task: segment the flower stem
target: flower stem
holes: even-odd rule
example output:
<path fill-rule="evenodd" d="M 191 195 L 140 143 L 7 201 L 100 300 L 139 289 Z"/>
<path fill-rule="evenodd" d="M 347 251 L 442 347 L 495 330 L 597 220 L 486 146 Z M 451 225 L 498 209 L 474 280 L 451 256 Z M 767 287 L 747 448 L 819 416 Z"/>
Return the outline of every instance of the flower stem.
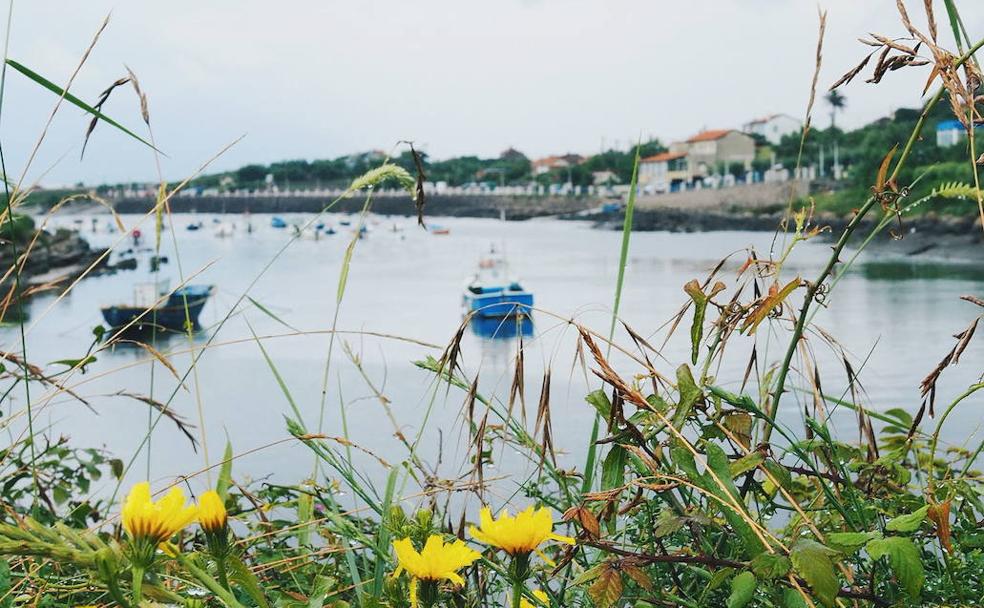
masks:
<path fill-rule="evenodd" d="M 132 579 L 132 593 L 133 599 L 132 604 L 138 607 L 142 600 L 142 586 L 144 575 L 144 568 L 140 566 L 134 565 L 131 567 Z"/>
<path fill-rule="evenodd" d="M 227 574 L 225 557 L 216 557 L 216 568 L 218 576 L 218 580 L 222 587 L 228 590 L 230 589 Z"/>
<path fill-rule="evenodd" d="M 224 587 L 201 568 L 194 564 L 188 557 L 183 554 L 179 554 L 176 559 L 179 563 L 205 587 L 217 596 L 217 598 L 229 608 L 245 608 L 236 599 L 229 590 Z"/>
<path fill-rule="evenodd" d="M 520 608 L 524 587 L 524 580 L 517 578 L 513 580 L 512 599 L 511 608 Z"/>

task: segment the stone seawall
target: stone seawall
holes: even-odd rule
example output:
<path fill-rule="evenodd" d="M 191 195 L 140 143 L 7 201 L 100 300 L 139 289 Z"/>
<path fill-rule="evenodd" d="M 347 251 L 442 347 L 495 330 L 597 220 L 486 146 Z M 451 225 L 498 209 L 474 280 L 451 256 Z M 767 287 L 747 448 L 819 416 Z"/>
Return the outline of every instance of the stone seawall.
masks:
<path fill-rule="evenodd" d="M 510 220 L 523 220 L 535 217 L 572 214 L 596 207 L 601 203 L 596 197 L 545 197 L 442 195 L 431 195 L 426 198 L 425 215 L 435 216 L 499 218 L 503 215 Z M 170 203 L 172 212 L 230 213 L 299 213 L 320 211 L 331 201 L 323 198 L 299 196 L 243 197 L 174 197 Z M 416 210 L 409 196 L 376 196 L 372 203 L 372 212 L 389 215 L 416 215 Z M 147 198 L 125 198 L 114 201 L 114 208 L 121 213 L 144 213 L 152 208 L 155 200 Z M 366 199 L 360 195 L 340 200 L 331 211 L 354 213 L 361 211 Z"/>
<path fill-rule="evenodd" d="M 743 209 L 752 210 L 787 204 L 792 199 L 805 198 L 809 193 L 809 181 L 790 181 L 748 184 L 719 189 L 703 189 L 657 195 L 644 195 L 637 198 L 637 209 L 659 209 L 663 208 L 678 209 L 728 210 Z"/>

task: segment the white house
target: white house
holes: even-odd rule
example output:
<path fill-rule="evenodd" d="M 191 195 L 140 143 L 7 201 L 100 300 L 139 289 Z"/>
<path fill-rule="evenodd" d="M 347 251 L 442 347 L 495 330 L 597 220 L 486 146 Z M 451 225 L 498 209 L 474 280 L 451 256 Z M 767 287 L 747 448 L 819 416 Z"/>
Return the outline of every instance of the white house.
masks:
<path fill-rule="evenodd" d="M 957 145 L 967 139 L 967 130 L 959 120 L 952 119 L 939 122 L 936 129 L 936 142 L 938 147 L 949 147 Z M 981 129 L 981 125 L 975 126 L 975 138 Z"/>
<path fill-rule="evenodd" d="M 790 134 L 796 134 L 800 132 L 802 128 L 802 123 L 797 119 L 786 114 L 774 114 L 753 120 L 745 124 L 742 129 L 746 133 L 760 135 L 766 139 L 770 144 L 778 144 L 783 136 Z"/>

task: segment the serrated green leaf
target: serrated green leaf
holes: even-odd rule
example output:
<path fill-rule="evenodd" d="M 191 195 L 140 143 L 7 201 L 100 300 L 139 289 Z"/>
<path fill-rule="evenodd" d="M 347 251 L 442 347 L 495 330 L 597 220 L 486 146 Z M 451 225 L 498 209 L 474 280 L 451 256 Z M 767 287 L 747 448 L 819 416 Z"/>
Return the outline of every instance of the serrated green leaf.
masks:
<path fill-rule="evenodd" d="M 756 587 L 756 577 L 752 572 L 744 571 L 733 577 L 731 585 L 731 592 L 727 601 L 727 608 L 744 608 L 754 595 Z"/>
<path fill-rule="evenodd" d="M 783 593 L 783 608 L 807 608 L 806 602 L 798 590 L 791 588 L 787 588 Z"/>
<path fill-rule="evenodd" d="M 923 507 L 909 514 L 896 517 L 887 522 L 885 530 L 897 532 L 912 532 L 918 529 L 926 518 L 929 507 L 929 505 L 924 505 Z"/>
<path fill-rule="evenodd" d="M 790 552 L 790 559 L 794 569 L 809 585 L 815 597 L 828 608 L 834 607 L 839 589 L 839 584 L 831 558 L 836 552 L 817 542 L 809 539 L 799 539 L 792 546 Z"/>
<path fill-rule="evenodd" d="M 789 571 L 791 567 L 790 561 L 786 556 L 777 554 L 761 553 L 750 562 L 750 567 L 757 578 L 769 580 L 784 577 Z"/>
<path fill-rule="evenodd" d="M 911 598 L 916 601 L 919 597 L 925 580 L 925 574 L 918 549 L 909 538 L 894 536 L 869 541 L 864 547 L 872 558 L 876 560 L 884 556 L 888 557 L 893 571 Z"/>
<path fill-rule="evenodd" d="M 827 543 L 831 548 L 848 555 L 854 553 L 870 541 L 876 539 L 881 538 L 881 533 L 876 531 L 871 532 L 838 532 L 827 534 L 826 539 Z"/>

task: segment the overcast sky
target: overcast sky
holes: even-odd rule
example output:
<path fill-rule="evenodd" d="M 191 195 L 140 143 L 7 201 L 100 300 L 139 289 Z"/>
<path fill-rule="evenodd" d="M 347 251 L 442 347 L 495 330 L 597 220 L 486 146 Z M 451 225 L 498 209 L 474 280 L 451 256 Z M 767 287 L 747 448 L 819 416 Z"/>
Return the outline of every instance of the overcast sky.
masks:
<path fill-rule="evenodd" d="M 604 145 L 624 147 L 640 135 L 671 141 L 704 129 L 737 127 L 750 118 L 777 112 L 803 117 L 812 75 L 817 26 L 817 4 L 808 0 L 691 0 L 683 3 L 660 0 L 351 0 L 347 2 L 304 0 L 170 0 L 166 2 L 16 0 L 9 55 L 63 85 L 104 17 L 112 11 L 110 23 L 71 90 L 90 102 L 130 65 L 146 90 L 167 180 L 182 177 L 243 133 L 247 137 L 212 165 L 214 170 L 295 158 L 323 158 L 376 148 L 390 151 L 398 140 L 412 139 L 436 158 L 465 154 L 494 155 L 511 145 L 533 156 L 567 152 L 594 153 Z M 79 109 L 66 106 L 59 114 L 28 175 L 49 185 L 156 179 L 151 152 L 103 125 L 98 128 L 83 160 L 78 157 L 87 120 Z M 862 57 L 865 50 L 855 39 L 871 31 L 901 36 L 894 0 L 820 0 L 829 15 L 820 85 L 829 85 Z M 19 176 L 57 97 L 9 71 L 0 132 L 9 174 Z M 877 88 L 859 79 L 844 90 L 849 105 L 839 123 L 855 127 L 903 106 L 917 106 L 928 71 L 923 68 L 889 74 Z M 105 112 L 135 129 L 141 127 L 137 101 L 129 89 L 116 92 Z M 961 1 L 967 28 L 984 36 L 984 1 Z M 937 1 L 942 39 L 951 42 L 941 2 Z M 818 102 L 815 122 L 829 124 L 828 107 Z M 910 12 L 922 24 L 922 2 L 909 0 Z"/>

